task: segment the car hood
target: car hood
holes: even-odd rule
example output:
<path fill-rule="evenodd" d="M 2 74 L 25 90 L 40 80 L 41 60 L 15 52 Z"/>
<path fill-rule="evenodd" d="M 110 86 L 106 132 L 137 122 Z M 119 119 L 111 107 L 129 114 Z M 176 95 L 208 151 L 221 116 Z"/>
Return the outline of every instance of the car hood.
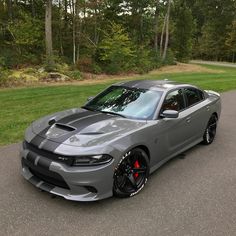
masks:
<path fill-rule="evenodd" d="M 66 145 L 85 147 L 93 147 L 91 146 L 106 144 L 106 143 L 140 129 L 146 125 L 147 121 L 138 120 L 134 120 L 128 119 L 113 115 L 90 111 L 83 109 L 72 109 L 65 111 L 61 112 L 48 116 L 36 121 L 32 125 L 32 130 L 35 135 L 40 137 L 44 139 L 50 140 L 58 143 L 62 143 Z"/>

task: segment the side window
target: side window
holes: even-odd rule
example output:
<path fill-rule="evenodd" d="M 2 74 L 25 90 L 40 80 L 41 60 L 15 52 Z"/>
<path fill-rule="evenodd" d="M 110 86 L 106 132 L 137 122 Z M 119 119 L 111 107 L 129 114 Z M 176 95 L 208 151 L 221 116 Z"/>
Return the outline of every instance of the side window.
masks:
<path fill-rule="evenodd" d="M 184 92 L 186 96 L 187 102 L 187 106 L 189 107 L 197 103 L 198 103 L 204 99 L 204 95 L 200 90 L 192 88 L 187 88 L 183 90 L 185 91 Z"/>
<path fill-rule="evenodd" d="M 162 107 L 162 112 L 166 110 L 172 110 L 179 111 L 184 109 L 185 107 L 184 99 L 182 90 L 181 89 L 169 93 L 165 99 L 165 100 Z"/>
<path fill-rule="evenodd" d="M 204 100 L 205 98 L 205 97 L 204 93 L 200 90 L 198 90 L 200 97 L 201 100 Z"/>

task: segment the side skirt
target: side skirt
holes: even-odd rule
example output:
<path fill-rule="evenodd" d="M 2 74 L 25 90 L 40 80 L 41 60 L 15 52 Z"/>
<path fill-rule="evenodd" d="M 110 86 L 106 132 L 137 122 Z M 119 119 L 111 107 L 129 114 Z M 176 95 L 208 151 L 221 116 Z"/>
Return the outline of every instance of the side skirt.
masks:
<path fill-rule="evenodd" d="M 154 166 L 150 168 L 150 174 L 151 174 L 158 169 L 167 162 L 173 158 L 184 152 L 193 147 L 202 142 L 204 140 L 201 138 L 197 140 L 186 147 L 175 153 L 162 160 L 159 162 Z"/>

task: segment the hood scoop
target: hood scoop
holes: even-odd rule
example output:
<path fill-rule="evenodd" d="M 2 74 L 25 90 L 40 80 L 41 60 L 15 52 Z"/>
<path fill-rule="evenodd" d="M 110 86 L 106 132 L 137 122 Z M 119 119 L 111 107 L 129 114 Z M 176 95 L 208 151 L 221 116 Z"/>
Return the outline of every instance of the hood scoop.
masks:
<path fill-rule="evenodd" d="M 58 123 L 56 123 L 52 125 L 47 132 L 46 135 L 47 138 L 58 138 L 71 132 L 75 131 L 77 129 L 74 127 L 69 125 Z"/>

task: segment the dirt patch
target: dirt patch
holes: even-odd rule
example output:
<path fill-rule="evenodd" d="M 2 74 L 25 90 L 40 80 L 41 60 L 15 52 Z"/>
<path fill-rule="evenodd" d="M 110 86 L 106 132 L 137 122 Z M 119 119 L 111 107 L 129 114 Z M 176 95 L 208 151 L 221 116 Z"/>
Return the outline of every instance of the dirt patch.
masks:
<path fill-rule="evenodd" d="M 148 74 L 161 74 L 178 73 L 192 72 L 199 73 L 203 72 L 210 73 L 220 73 L 224 72 L 220 70 L 215 70 L 204 67 L 200 65 L 190 64 L 179 63 L 176 65 L 170 66 L 166 66 L 161 68 L 157 70 L 152 71 Z"/>

